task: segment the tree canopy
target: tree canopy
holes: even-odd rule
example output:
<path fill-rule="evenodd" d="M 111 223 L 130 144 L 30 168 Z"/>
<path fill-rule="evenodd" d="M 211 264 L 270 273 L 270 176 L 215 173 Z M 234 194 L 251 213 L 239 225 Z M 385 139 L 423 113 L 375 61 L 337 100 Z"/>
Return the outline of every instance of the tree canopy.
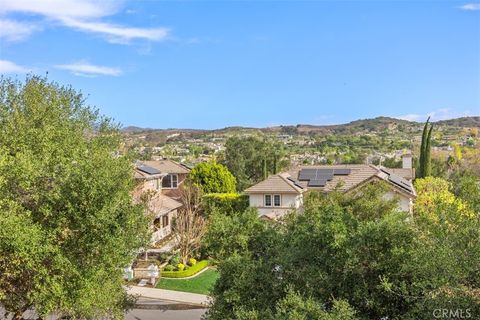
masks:
<path fill-rule="evenodd" d="M 237 189 L 241 191 L 250 186 L 263 180 L 270 174 L 275 174 L 287 167 L 289 162 L 284 149 L 279 143 L 255 137 L 230 137 L 225 144 L 225 158 L 224 163 L 237 180 Z"/>
<path fill-rule="evenodd" d="M 236 190 L 236 179 L 224 165 L 214 162 L 203 162 L 198 164 L 191 170 L 189 174 L 189 178 L 195 185 L 199 186 L 204 194 L 213 193 L 234 193 Z"/>
<path fill-rule="evenodd" d="M 209 248 L 219 260 L 220 277 L 212 292 L 214 300 L 208 313 L 211 319 L 380 319 L 430 319 L 434 310 L 440 308 L 469 310 L 472 315 L 480 312 L 479 279 L 478 274 L 480 262 L 480 225 L 478 215 L 464 214 L 455 200 L 434 205 L 421 199 L 416 203 L 414 215 L 397 211 L 395 200 L 386 201 L 383 196 L 386 186 L 381 182 L 368 185 L 356 193 L 344 194 L 334 192 L 327 195 L 310 193 L 305 202 L 304 213 L 291 213 L 280 223 L 265 222 L 246 212 L 236 216 L 215 218 L 207 236 L 218 240 Z M 421 218 L 425 212 L 439 218 L 435 220 Z M 419 197 L 430 192 L 419 187 Z M 231 240 L 230 232 L 235 232 L 239 236 Z M 444 189 L 442 182 L 438 182 L 438 188 Z"/>
<path fill-rule="evenodd" d="M 76 317 L 122 317 L 127 296 L 122 287 L 122 268 L 132 262 L 136 249 L 145 244 L 148 224 L 142 206 L 132 203 L 131 191 L 135 188 L 130 160 L 117 154 L 122 141 L 117 127 L 111 120 L 99 115 L 98 111 L 85 105 L 83 96 L 71 88 L 63 87 L 39 77 L 28 77 L 25 82 L 13 81 L 5 78 L 0 80 L 0 303 L 18 316 L 28 308 L 34 308 L 40 316 L 53 312 Z"/>

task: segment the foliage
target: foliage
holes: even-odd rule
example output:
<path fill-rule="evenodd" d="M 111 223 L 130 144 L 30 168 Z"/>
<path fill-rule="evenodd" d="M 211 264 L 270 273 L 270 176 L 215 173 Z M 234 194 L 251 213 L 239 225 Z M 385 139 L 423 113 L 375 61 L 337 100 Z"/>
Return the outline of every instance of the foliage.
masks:
<path fill-rule="evenodd" d="M 181 263 L 179 263 L 176 267 L 177 270 L 179 271 L 183 271 L 185 269 L 185 265 Z"/>
<path fill-rule="evenodd" d="M 180 262 L 180 255 L 178 254 L 176 254 L 172 256 L 169 262 L 172 266 L 178 265 Z"/>
<path fill-rule="evenodd" d="M 193 266 L 197 263 L 197 260 L 193 258 L 190 258 L 188 261 L 188 265 Z"/>
<path fill-rule="evenodd" d="M 157 284 L 157 288 L 171 290 L 203 294 L 207 295 L 213 286 L 216 281 L 218 277 L 218 272 L 213 269 L 208 269 L 192 278 L 186 279 L 177 279 L 161 278 Z"/>
<path fill-rule="evenodd" d="M 211 193 L 203 196 L 202 202 L 205 209 L 205 213 L 208 215 L 215 211 L 221 212 L 225 214 L 229 215 L 233 214 L 237 212 L 241 212 L 247 209 L 249 205 L 249 199 L 248 195 L 244 194 L 232 193 Z"/>
<path fill-rule="evenodd" d="M 478 215 L 474 215 L 459 200 L 447 193 L 449 186 L 440 179 L 430 177 L 417 182 L 419 199 L 415 207 L 415 216 L 398 211 L 394 201 L 385 201 L 383 197 L 385 185 L 381 183 L 368 185 L 354 193 L 345 194 L 334 192 L 327 195 L 310 193 L 305 202 L 304 213 L 290 214 L 280 223 L 271 223 L 258 219 L 247 228 L 238 228 L 240 214 L 230 217 L 215 216 L 210 228 L 220 243 L 214 252 L 218 255 L 220 277 L 212 292 L 214 300 L 208 312 L 210 319 L 350 319 L 354 318 L 367 319 L 430 319 L 434 310 L 440 308 L 470 308 L 474 312 L 479 309 L 480 224 Z M 243 241 L 228 237 L 228 233 L 238 229 Z M 423 219 L 424 212 L 438 219 Z M 439 198 L 431 201 L 435 193 L 439 193 Z"/>
<path fill-rule="evenodd" d="M 190 172 L 188 176 L 192 183 L 200 187 L 203 193 L 207 194 L 212 193 L 234 193 L 236 190 L 236 179 L 224 165 L 214 162 L 203 162 L 196 165 Z"/>
<path fill-rule="evenodd" d="M 426 122 L 423 129 L 421 145 L 420 153 L 419 168 L 417 173 L 417 177 L 422 178 L 426 177 L 431 175 L 431 136 L 433 128 L 433 123 L 429 127 L 429 122 L 430 116 Z"/>
<path fill-rule="evenodd" d="M 203 241 L 203 245 L 206 252 L 213 258 L 222 260 L 236 253 L 252 250 L 250 242 L 254 235 L 262 231 L 266 227 L 258 218 L 257 210 L 253 209 L 249 209 L 233 215 L 226 215 L 216 210 L 211 216 L 208 229 Z"/>
<path fill-rule="evenodd" d="M 18 315 L 32 306 L 42 316 L 52 312 L 77 317 L 91 318 L 98 317 L 122 317 L 126 299 L 122 277 L 122 268 L 133 260 L 136 249 L 146 244 L 148 223 L 141 206 L 133 204 L 131 195 L 134 185 L 130 159 L 116 155 L 121 145 L 121 137 L 117 127 L 108 119 L 101 117 L 97 111 L 86 106 L 82 95 L 70 88 L 63 87 L 39 77 L 27 77 L 25 84 L 5 79 L 0 79 L 0 303 Z"/>
<path fill-rule="evenodd" d="M 172 278 L 182 278 L 191 276 L 197 273 L 202 270 L 208 266 L 208 260 L 201 260 L 194 265 L 187 269 L 186 270 L 170 271 L 164 269 L 161 273 L 162 278 L 163 277 Z M 184 264 L 183 267 L 185 267 Z"/>
<path fill-rule="evenodd" d="M 165 266 L 163 270 L 166 271 L 174 271 L 175 267 L 172 265 L 168 265 L 166 266 Z"/>
<path fill-rule="evenodd" d="M 288 160 L 283 146 L 277 143 L 254 137 L 231 137 L 226 141 L 225 160 L 225 164 L 237 180 L 237 190 L 241 191 L 250 186 L 258 182 L 263 180 L 265 176 L 279 172 L 288 166 Z"/>

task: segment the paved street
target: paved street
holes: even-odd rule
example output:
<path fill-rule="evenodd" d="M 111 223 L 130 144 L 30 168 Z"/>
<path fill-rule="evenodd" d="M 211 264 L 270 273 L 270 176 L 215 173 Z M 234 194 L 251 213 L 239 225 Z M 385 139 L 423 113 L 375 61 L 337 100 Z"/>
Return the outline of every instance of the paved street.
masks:
<path fill-rule="evenodd" d="M 200 306 L 181 304 L 175 302 L 156 300 L 145 298 L 140 298 L 137 302 L 136 308 L 127 313 L 125 319 L 128 320 L 182 320 L 184 319 L 189 320 L 200 320 L 206 311 L 206 309 Z"/>

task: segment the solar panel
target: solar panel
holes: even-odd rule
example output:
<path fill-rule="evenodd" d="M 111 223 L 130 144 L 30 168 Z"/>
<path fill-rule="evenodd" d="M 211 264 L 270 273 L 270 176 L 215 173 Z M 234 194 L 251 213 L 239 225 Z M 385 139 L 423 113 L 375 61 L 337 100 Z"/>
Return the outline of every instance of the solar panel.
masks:
<path fill-rule="evenodd" d="M 151 175 L 158 174 L 162 173 L 158 169 L 148 166 L 144 165 L 140 165 L 136 167 L 141 171 Z"/>
<path fill-rule="evenodd" d="M 302 189 L 304 188 L 299 184 L 298 183 L 298 182 L 293 179 L 289 177 L 287 179 L 293 183 L 294 183 L 294 185 Z"/>
<path fill-rule="evenodd" d="M 334 174 L 337 175 L 349 175 L 351 173 L 351 169 L 334 169 Z"/>
<path fill-rule="evenodd" d="M 324 179 L 321 177 L 325 177 L 325 179 L 331 180 L 333 177 L 334 176 L 333 171 L 331 172 L 318 172 L 316 178 L 317 180 L 321 179 L 319 180 Z"/>
<path fill-rule="evenodd" d="M 413 192 L 412 187 L 410 182 L 403 178 L 393 174 L 390 174 L 389 177 L 389 181 L 390 181 L 399 186 L 409 191 L 409 192 Z"/>
<path fill-rule="evenodd" d="M 308 182 L 308 186 L 313 187 L 324 187 L 327 181 L 325 180 L 320 180 L 314 179 L 316 180 L 311 180 Z"/>

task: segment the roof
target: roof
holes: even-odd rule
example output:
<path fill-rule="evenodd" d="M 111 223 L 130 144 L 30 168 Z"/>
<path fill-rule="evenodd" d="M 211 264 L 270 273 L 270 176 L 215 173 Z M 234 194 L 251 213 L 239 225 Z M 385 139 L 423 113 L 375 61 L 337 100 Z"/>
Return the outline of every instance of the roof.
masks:
<path fill-rule="evenodd" d="M 183 204 L 176 200 L 160 193 L 157 193 L 151 200 L 149 204 L 150 209 L 157 217 L 161 215 L 165 214 L 176 209 L 180 208 Z"/>
<path fill-rule="evenodd" d="M 190 169 L 184 165 L 183 165 L 171 160 L 166 159 L 164 160 L 158 160 L 142 161 L 141 163 L 150 167 L 157 169 L 162 173 L 166 173 L 171 174 L 173 173 L 178 174 L 188 174 L 190 171 Z"/>
<path fill-rule="evenodd" d="M 388 172 L 389 173 L 397 175 L 405 179 L 409 180 L 413 180 L 415 177 L 415 169 L 413 168 L 388 168 L 381 166 L 383 167 L 378 167 L 381 169 Z"/>
<path fill-rule="evenodd" d="M 299 194 L 303 192 L 304 188 L 297 183 L 286 174 L 278 174 L 270 176 L 265 180 L 260 182 L 257 184 L 245 190 L 246 193 L 262 193 L 266 192 L 287 193 L 294 193 Z"/>
<path fill-rule="evenodd" d="M 411 182 L 398 175 L 391 172 L 372 165 L 324 165 L 322 166 L 300 166 L 292 169 L 287 172 L 269 177 L 265 180 L 245 190 L 246 193 L 265 193 L 269 192 L 290 193 L 300 193 L 309 190 L 314 190 L 322 192 L 329 192 L 335 190 L 346 192 L 351 190 L 372 179 L 380 179 L 386 181 L 399 191 L 406 193 L 411 196 L 417 196 Z M 308 181 L 299 181 L 299 174 L 302 169 L 349 169 L 350 173 L 346 175 L 333 175 L 332 179 L 326 182 L 324 186 L 308 186 Z"/>

